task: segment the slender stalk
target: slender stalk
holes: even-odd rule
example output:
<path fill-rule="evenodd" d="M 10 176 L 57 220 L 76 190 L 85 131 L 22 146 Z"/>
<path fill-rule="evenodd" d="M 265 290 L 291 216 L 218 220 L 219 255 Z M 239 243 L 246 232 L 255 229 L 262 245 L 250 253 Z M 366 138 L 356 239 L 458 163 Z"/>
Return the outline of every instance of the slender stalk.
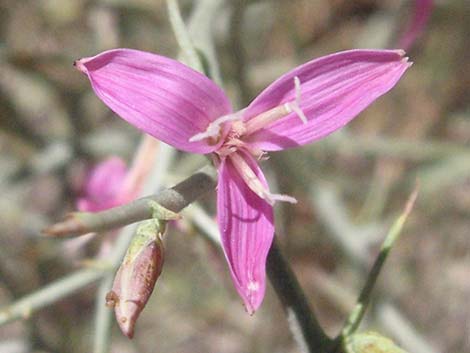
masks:
<path fill-rule="evenodd" d="M 183 20 L 179 6 L 177 0 L 167 0 L 167 6 L 169 17 L 170 22 L 178 43 L 181 49 L 183 57 L 190 67 L 200 72 L 203 72 L 203 66 L 195 48 L 193 44 Z"/>
<path fill-rule="evenodd" d="M 173 187 L 162 191 L 155 195 L 139 199 L 127 204 L 104 211 L 93 213 L 83 212 L 73 213 L 67 217 L 64 221 L 53 225 L 43 231 L 46 235 L 58 237 L 70 237 L 77 236 L 91 232 L 100 232 L 121 227 L 128 224 L 151 218 L 152 216 L 152 210 L 149 206 L 149 201 L 154 201 L 164 207 L 174 212 L 178 212 L 203 194 L 210 190 L 215 188 L 214 171 L 213 167 L 205 167 L 187 179 Z"/>
<path fill-rule="evenodd" d="M 341 334 L 342 337 L 347 337 L 356 331 L 364 316 L 369 303 L 371 299 L 371 294 L 376 283 L 379 275 L 388 256 L 393 245 L 400 235 L 406 220 L 410 213 L 413 207 L 417 197 L 418 191 L 416 187 L 408 199 L 403 212 L 394 223 L 390 229 L 382 245 L 378 256 L 377 257 L 369 274 L 365 284 L 357 300 L 357 304 L 348 318 Z"/>
<path fill-rule="evenodd" d="M 0 326 L 16 319 L 25 319 L 31 316 L 34 312 L 55 302 L 96 281 L 109 271 L 109 267 L 104 267 L 100 268 L 90 268 L 79 270 L 72 274 L 64 278 L 50 284 L 33 293 L 22 298 L 11 305 L 0 310 Z"/>
<path fill-rule="evenodd" d="M 188 21 L 188 31 L 194 45 L 197 49 L 198 53 L 203 53 L 208 67 L 208 71 L 204 73 L 220 86 L 224 85 L 223 84 L 220 70 L 220 66 L 217 59 L 216 50 L 214 40 L 214 35 L 216 31 L 214 27 L 215 19 L 220 15 L 221 11 L 227 0 L 198 0 L 194 5 L 192 13 Z"/>
<path fill-rule="evenodd" d="M 294 336 L 299 345 L 305 352 L 314 353 L 324 352 L 327 347 L 333 342 L 324 332 L 314 314 L 296 277 L 289 264 L 282 254 L 277 241 L 275 237 L 268 256 L 267 263 L 267 273 L 271 283 L 283 305 L 288 317 L 289 325 Z"/>
<path fill-rule="evenodd" d="M 342 132 L 321 141 L 315 145 L 315 149 L 322 148 L 332 151 L 336 153 L 361 154 L 367 154 L 373 156 L 378 156 L 393 157 L 402 160 L 424 161 L 429 160 L 435 160 L 448 157 L 461 155 L 466 156 L 470 155 L 470 149 L 466 146 L 453 143 L 437 141 L 419 141 L 402 139 L 383 136 L 358 136 L 342 131 Z"/>
<path fill-rule="evenodd" d="M 93 353 L 107 353 L 110 349 L 110 343 L 112 319 L 112 315 L 113 311 L 106 307 L 105 302 L 106 294 L 110 291 L 114 276 L 114 272 L 110 272 L 103 279 L 102 278 L 96 293 L 95 306 L 95 325 L 93 347 Z"/>

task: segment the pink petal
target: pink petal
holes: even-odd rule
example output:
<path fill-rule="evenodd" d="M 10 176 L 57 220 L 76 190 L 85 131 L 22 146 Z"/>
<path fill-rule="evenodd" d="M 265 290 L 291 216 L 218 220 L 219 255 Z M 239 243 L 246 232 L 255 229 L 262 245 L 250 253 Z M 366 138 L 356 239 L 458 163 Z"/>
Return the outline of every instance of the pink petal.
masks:
<path fill-rule="evenodd" d="M 266 277 L 265 269 L 267 256 L 272 242 L 274 233 L 273 216 L 273 210 L 270 205 L 251 191 L 239 175 L 229 159 L 225 159 L 221 164 L 219 171 L 217 216 L 223 247 L 229 266 L 232 278 L 236 289 L 244 301 L 247 311 L 251 314 L 255 312 L 261 304 L 264 297 Z M 255 160 L 246 155 L 247 161 L 263 183 L 266 184 L 264 177 Z"/>
<path fill-rule="evenodd" d="M 412 16 L 410 16 L 410 20 L 404 32 L 398 41 L 397 47 L 405 49 L 409 49 L 414 43 L 418 37 L 423 31 L 425 28 L 433 9 L 433 0 L 414 0 L 414 6 Z"/>
<path fill-rule="evenodd" d="M 205 141 L 189 142 L 191 137 L 206 130 L 209 123 L 231 111 L 230 104 L 223 91 L 208 78 L 177 61 L 150 53 L 128 49 L 117 49 L 104 52 L 94 57 L 82 59 L 74 62 L 78 69 L 87 75 L 97 96 L 118 115 L 131 124 L 160 140 L 184 151 L 199 153 L 209 153 L 218 147 Z"/>
<path fill-rule="evenodd" d="M 77 202 L 77 208 L 81 211 L 95 212 L 107 209 L 116 206 L 121 203 L 118 200 L 127 172 L 127 168 L 125 162 L 121 159 L 117 157 L 112 157 L 95 166 L 89 173 L 84 188 L 84 193 L 83 197 L 79 198 Z M 125 202 L 130 200 L 121 200 Z"/>
<path fill-rule="evenodd" d="M 301 95 L 300 106 L 309 121 L 305 124 L 293 113 L 254 133 L 247 139 L 255 146 L 267 151 L 274 151 L 306 144 L 324 137 L 342 127 L 356 116 L 376 99 L 391 89 L 410 65 L 403 56 L 405 52 L 398 50 L 352 50 L 329 55 L 306 63 L 283 75 L 263 91 L 248 107 L 245 114 L 245 119 L 249 119 L 269 109 L 294 100 L 295 96 L 294 78 L 299 77 L 301 85 Z"/>

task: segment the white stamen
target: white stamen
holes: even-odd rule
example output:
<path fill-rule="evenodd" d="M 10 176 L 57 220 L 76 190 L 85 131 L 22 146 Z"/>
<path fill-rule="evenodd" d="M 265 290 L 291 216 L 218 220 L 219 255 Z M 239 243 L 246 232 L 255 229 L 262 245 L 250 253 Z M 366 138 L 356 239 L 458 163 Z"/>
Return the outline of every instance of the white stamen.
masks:
<path fill-rule="evenodd" d="M 190 142 L 200 141 L 206 138 L 216 137 L 220 134 L 221 126 L 224 122 L 240 120 L 241 118 L 241 112 L 236 112 L 238 113 L 226 115 L 219 118 L 210 123 L 204 132 L 196 134 L 189 139 L 189 143 Z"/>
<path fill-rule="evenodd" d="M 294 204 L 298 203 L 297 202 L 297 200 L 293 197 L 288 195 L 282 194 L 270 194 L 273 200 L 276 201 L 286 202 Z"/>
<path fill-rule="evenodd" d="M 252 118 L 245 123 L 245 127 L 244 136 L 247 136 L 261 129 L 282 118 L 289 114 L 291 111 L 286 106 L 286 104 L 282 104 L 284 105 L 277 106 L 258 115 Z"/>
<path fill-rule="evenodd" d="M 301 108 L 300 109 L 301 93 L 300 80 L 296 75 L 294 78 L 295 92 L 296 98 L 295 96 L 295 101 L 286 103 L 284 104 L 285 108 L 289 113 L 292 112 L 296 113 L 300 120 L 305 124 L 307 123 L 307 119 Z"/>
<path fill-rule="evenodd" d="M 229 156 L 232 161 L 235 168 L 238 172 L 247 185 L 254 193 L 267 202 L 272 206 L 277 201 L 287 202 L 292 203 L 297 203 L 296 199 L 290 196 L 281 194 L 273 194 L 263 185 L 261 181 L 248 164 L 243 157 L 237 153 L 233 153 L 229 155 Z"/>

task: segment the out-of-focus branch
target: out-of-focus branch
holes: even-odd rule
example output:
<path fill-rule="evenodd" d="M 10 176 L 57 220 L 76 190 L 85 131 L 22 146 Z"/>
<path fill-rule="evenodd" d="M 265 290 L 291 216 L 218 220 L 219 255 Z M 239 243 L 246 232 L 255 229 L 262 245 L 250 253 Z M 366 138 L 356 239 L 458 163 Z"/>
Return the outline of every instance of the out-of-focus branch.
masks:
<path fill-rule="evenodd" d="M 430 166 L 425 166 L 418 170 L 414 176 L 416 178 L 420 180 L 421 188 L 424 197 L 428 200 L 438 192 L 444 188 L 457 183 L 459 181 L 463 181 L 470 176 L 470 148 L 467 154 L 463 154 L 452 156 L 444 160 L 437 162 Z"/>
<path fill-rule="evenodd" d="M 310 198 L 321 221 L 327 228 L 329 232 L 353 263 L 358 265 L 362 270 L 366 270 L 366 266 L 370 264 L 369 259 L 369 248 L 371 244 L 377 241 L 377 237 L 384 229 L 381 224 L 373 223 L 365 225 L 357 225 L 352 222 L 349 214 L 340 197 L 339 193 L 332 184 L 326 183 L 318 183 L 311 187 Z"/>
<path fill-rule="evenodd" d="M 167 7 L 170 21 L 172 28 L 182 52 L 182 56 L 185 62 L 194 69 L 200 72 L 203 72 L 203 67 L 189 35 L 183 20 L 181 14 L 177 0 L 167 0 Z"/>
<path fill-rule="evenodd" d="M 198 0 L 195 4 L 191 15 L 188 22 L 188 26 L 189 34 L 195 47 L 198 52 L 202 52 L 207 60 L 208 70 L 209 71 L 204 73 L 207 75 L 219 85 L 222 86 L 223 82 L 221 77 L 220 68 L 216 53 L 214 33 L 216 33 L 215 26 L 216 19 L 220 17 L 223 12 L 221 9 L 227 0 Z"/>
<path fill-rule="evenodd" d="M 69 237 L 76 236 L 92 232 L 99 232 L 116 228 L 152 217 L 152 209 L 149 205 L 149 201 L 153 201 L 174 212 L 178 212 L 203 194 L 210 190 L 215 188 L 215 170 L 211 167 L 205 167 L 187 179 L 173 187 L 162 191 L 155 195 L 139 199 L 127 204 L 104 211 L 95 213 L 81 212 L 69 214 L 63 222 L 55 224 L 43 231 L 46 235 L 58 237 Z"/>
<path fill-rule="evenodd" d="M 434 160 L 459 155 L 470 155 L 470 150 L 468 147 L 448 142 L 432 141 L 428 140 L 424 141 L 409 140 L 382 136 L 362 136 L 352 135 L 343 131 L 332 136 L 314 145 L 314 148 L 323 148 L 334 151 L 335 153 L 366 154 L 373 156 L 394 157 L 403 160 L 411 160 L 415 161 Z"/>
<path fill-rule="evenodd" d="M 109 352 L 112 320 L 112 312 L 105 304 L 106 294 L 109 292 L 113 282 L 114 273 L 110 272 L 100 281 L 96 294 L 95 305 L 95 321 L 94 330 L 93 353 L 102 353 Z"/>
<path fill-rule="evenodd" d="M 9 306 L 0 310 L 0 326 L 14 320 L 22 318 L 27 318 L 36 311 L 57 301 L 86 286 L 102 277 L 109 270 L 110 266 L 104 266 L 80 270 L 41 289 L 31 294 L 26 296 Z"/>

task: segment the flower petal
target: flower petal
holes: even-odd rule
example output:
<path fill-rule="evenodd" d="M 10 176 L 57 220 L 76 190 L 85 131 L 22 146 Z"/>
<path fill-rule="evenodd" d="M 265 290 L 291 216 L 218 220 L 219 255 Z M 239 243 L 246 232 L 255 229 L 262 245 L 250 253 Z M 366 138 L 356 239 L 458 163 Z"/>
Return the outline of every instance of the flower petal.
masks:
<path fill-rule="evenodd" d="M 226 158 L 222 162 L 219 170 L 217 215 L 219 227 L 221 234 L 223 248 L 227 259 L 234 284 L 238 292 L 244 301 L 247 311 L 251 314 L 257 310 L 264 298 L 266 277 L 265 269 L 267 256 L 274 236 L 273 209 L 267 202 L 253 193 L 238 174 L 230 159 Z M 256 162 L 249 155 L 244 155 L 250 166 L 263 183 L 267 185 L 263 175 Z"/>
<path fill-rule="evenodd" d="M 181 150 L 198 153 L 210 153 L 219 146 L 211 145 L 206 141 L 188 142 L 191 137 L 206 130 L 209 123 L 231 111 L 230 103 L 221 89 L 207 77 L 176 61 L 168 58 L 150 53 L 128 49 L 116 49 L 104 52 L 94 57 L 82 59 L 74 62 L 78 69 L 87 75 L 97 96 L 118 115 L 131 124 L 160 140 Z"/>
<path fill-rule="evenodd" d="M 257 147 L 267 151 L 274 151 L 306 144 L 319 139 L 335 131 L 345 125 L 377 98 L 391 89 L 410 65 L 401 50 L 352 50 L 329 55 L 309 62 L 296 68 L 282 76 L 269 86 L 250 104 L 245 113 L 245 119 L 249 119 L 269 109 L 295 100 L 296 94 L 294 81 L 295 77 L 299 77 L 301 93 L 300 106 L 309 121 L 305 125 L 294 112 L 253 134 L 246 139 Z"/>
<path fill-rule="evenodd" d="M 77 200 L 77 208 L 81 211 L 95 212 L 113 207 L 130 200 L 123 200 L 120 203 L 118 200 L 120 192 L 127 174 L 127 167 L 125 162 L 118 157 L 111 157 L 98 164 L 89 172 L 84 188 L 84 195 Z"/>

